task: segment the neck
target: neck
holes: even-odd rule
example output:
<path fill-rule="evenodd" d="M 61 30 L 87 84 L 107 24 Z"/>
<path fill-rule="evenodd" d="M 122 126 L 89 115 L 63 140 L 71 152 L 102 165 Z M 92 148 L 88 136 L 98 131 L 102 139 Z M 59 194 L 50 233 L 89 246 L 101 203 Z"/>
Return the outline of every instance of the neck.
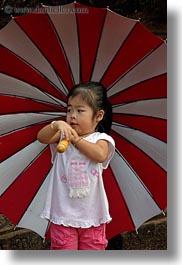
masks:
<path fill-rule="evenodd" d="M 88 136 L 93 133 L 95 132 L 92 132 L 85 134 L 79 136 L 83 138 Z"/>

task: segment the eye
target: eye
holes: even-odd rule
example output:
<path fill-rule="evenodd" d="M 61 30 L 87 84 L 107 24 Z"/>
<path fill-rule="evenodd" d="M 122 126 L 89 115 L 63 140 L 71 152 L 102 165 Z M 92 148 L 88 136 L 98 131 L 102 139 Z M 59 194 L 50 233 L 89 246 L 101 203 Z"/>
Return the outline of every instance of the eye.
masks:
<path fill-rule="evenodd" d="M 71 109 L 69 107 L 67 110 L 67 113 L 71 113 Z"/>
<path fill-rule="evenodd" d="M 85 110 L 81 109 L 76 110 L 79 112 L 77 113 L 85 112 L 83 111 Z"/>

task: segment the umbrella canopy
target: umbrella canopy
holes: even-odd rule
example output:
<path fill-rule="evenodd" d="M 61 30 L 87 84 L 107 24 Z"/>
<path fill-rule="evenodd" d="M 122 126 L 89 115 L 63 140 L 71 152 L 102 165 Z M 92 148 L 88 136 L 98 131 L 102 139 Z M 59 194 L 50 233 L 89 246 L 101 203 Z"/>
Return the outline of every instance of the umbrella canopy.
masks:
<path fill-rule="evenodd" d="M 147 220 L 156 215 L 166 208 L 166 110 L 166 45 L 163 40 L 148 31 L 139 21 L 123 17 L 105 8 L 96 8 L 84 6 L 74 2 L 68 5 L 56 7 L 44 7 L 34 13 L 14 18 L 0 32 L 0 117 L 1 151 L 0 158 L 1 162 L 0 173 L 0 212 L 6 215 L 17 226 L 32 229 L 43 237 L 47 230 L 48 222 L 39 217 L 44 203 L 51 170 L 50 153 L 48 146 L 38 142 L 36 138 L 37 132 L 44 126 L 53 120 L 65 118 L 66 112 L 66 96 L 69 90 L 76 84 L 91 81 L 101 82 L 107 88 L 109 100 L 113 107 L 113 121 L 111 135 L 116 143 L 116 151 L 109 168 L 104 172 L 104 182 L 109 201 L 111 214 L 113 221 L 108 225 L 107 232 L 108 238 L 125 231 L 137 229 Z"/>

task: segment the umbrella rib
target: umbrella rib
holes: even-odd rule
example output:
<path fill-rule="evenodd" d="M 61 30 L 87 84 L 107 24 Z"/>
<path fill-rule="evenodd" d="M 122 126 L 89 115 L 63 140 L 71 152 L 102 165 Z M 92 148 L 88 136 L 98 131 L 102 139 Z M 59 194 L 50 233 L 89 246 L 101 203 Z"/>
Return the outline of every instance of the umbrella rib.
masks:
<path fill-rule="evenodd" d="M 29 163 L 30 164 L 27 164 L 25 168 L 20 172 L 9 186 L 2 192 L 0 196 L 3 196 L 4 194 L 7 190 L 8 189 L 14 184 L 22 173 L 26 171 L 27 168 L 32 165 L 37 158 L 38 157 L 45 151 L 48 146 L 47 144 L 41 151 L 41 152 L 36 155 Z M 34 142 L 33 140 L 32 144 Z M 22 150 L 18 151 L 21 152 L 21 151 Z"/>
<path fill-rule="evenodd" d="M 82 78 L 82 70 L 81 61 L 82 63 L 81 58 L 81 54 L 80 39 L 79 29 L 78 22 L 77 12 L 75 16 L 76 22 L 76 26 L 78 39 L 78 43 L 79 55 L 79 84 L 81 82 Z M 75 1 L 74 4 L 75 6 Z"/>
<path fill-rule="evenodd" d="M 46 228 L 45 235 L 46 235 L 49 229 L 51 222 L 50 220 L 46 220 L 48 221 Z M 45 239 L 47 237 L 44 237 L 44 241 Z"/>
<path fill-rule="evenodd" d="M 133 28 L 132 28 L 123 42 L 116 53 L 113 57 L 111 61 L 107 67 L 104 73 L 103 74 L 103 75 L 100 80 L 101 84 L 102 82 L 102 81 L 107 72 L 115 59 L 115 57 L 116 59 L 120 51 L 128 39 L 129 37 L 132 33 L 137 25 L 137 20 L 136 23 Z M 108 92 L 112 87 L 112 86 L 108 88 L 107 89 Z"/>
<path fill-rule="evenodd" d="M 97 50 L 95 55 L 95 59 L 93 64 L 92 67 L 90 74 L 90 80 L 92 80 L 93 72 L 96 64 L 96 60 L 99 48 L 98 50 L 98 48 L 100 45 L 101 40 L 104 27 L 105 21 L 106 21 L 106 17 L 108 13 L 108 9 L 107 9 L 104 15 L 104 19 L 103 20 L 101 29 L 98 43 Z"/>
<path fill-rule="evenodd" d="M 117 177 L 117 181 L 119 182 L 124 199 L 126 195 L 126 203 L 131 214 L 135 229 L 139 228 L 143 222 L 149 219 L 155 215 L 161 213 L 162 211 L 155 199 L 152 195 L 151 193 L 145 185 L 139 178 L 135 171 L 131 167 L 119 151 L 116 151 L 116 157 L 114 165 L 116 166 L 116 161 L 119 162 L 118 158 L 121 159 L 121 163 L 124 168 L 124 171 L 126 175 L 126 178 L 123 178 L 122 174 Z M 129 191 L 133 191 L 133 194 L 131 194 L 132 200 L 134 199 L 136 200 L 134 204 L 131 201 L 130 197 L 128 193 Z M 144 208 L 140 211 L 139 206 L 140 208 L 140 203 Z M 140 220 L 138 213 L 142 214 Z M 151 212 L 150 214 L 149 207 L 151 207 Z M 132 189 L 132 186 L 130 189 L 130 185 L 134 185 Z M 127 179 L 129 179 L 129 183 L 127 183 Z M 147 207 L 146 210 L 146 215 L 145 212 L 145 207 Z M 140 193 L 137 192 L 140 191 Z"/>
<path fill-rule="evenodd" d="M 120 123 L 115 123 L 113 122 L 114 125 L 120 127 L 128 128 L 138 131 L 145 132 L 141 130 L 139 130 L 139 129 L 132 126 L 127 125 Z M 141 117 L 146 117 L 143 115 L 132 114 L 128 113 L 130 114 L 124 113 L 122 113 L 123 117 L 124 115 L 129 116 L 127 115 L 135 117 L 136 115 L 136 117 L 140 116 Z M 155 120 L 167 121 L 166 120 L 166 119 L 159 118 L 151 116 L 147 116 L 147 117 L 152 118 Z M 157 139 L 160 139 L 155 137 L 149 132 L 147 132 L 148 135 L 153 137 Z M 160 140 L 165 143 L 167 142 L 161 139 Z M 120 113 L 113 113 L 115 114 L 119 114 L 120 116 Z"/>
<path fill-rule="evenodd" d="M 141 84 L 146 82 L 147 81 L 151 80 L 156 78 L 156 77 L 156 76 L 153 76 L 153 77 L 143 80 L 142 81 L 130 86 L 129 86 L 122 90 L 117 92 L 117 93 L 114 94 L 109 97 L 109 99 L 113 99 L 111 98 L 118 96 L 116 95 L 121 95 L 123 93 L 128 90 L 130 90 L 134 87 L 133 86 Z M 161 77 L 167 75 L 165 74 L 167 73 L 163 73 L 157 76 L 158 77 Z M 127 102 L 127 103 L 136 102 L 134 101 L 138 101 L 140 100 L 136 100 Z M 143 100 L 147 100 L 148 98 L 144 99 L 146 98 L 142 99 Z M 151 99 L 157 99 L 155 98 L 149 98 Z M 167 97 L 163 97 L 161 98 L 165 98 Z M 112 88 L 111 86 L 109 89 Z M 113 85 L 114 87 L 114 84 Z"/>
<path fill-rule="evenodd" d="M 15 56 L 20 59 L 28 65 L 42 76 L 59 92 L 60 94 L 60 90 L 61 91 L 59 87 L 43 73 L 38 69 L 34 66 L 28 61 L 19 55 L 14 52 L 10 50 L 5 46 L 1 44 L 1 46 L 8 50 L 10 52 Z M 57 74 L 55 70 L 53 65 L 49 62 L 48 58 L 43 54 L 37 45 L 33 41 L 20 25 L 19 25 L 17 21 L 14 20 L 14 21 L 21 29 L 27 37 L 31 43 L 35 46 L 46 61 L 52 68 L 54 72 L 56 75 L 57 77 Z M 62 84 L 62 83 L 59 84 L 63 85 Z M 60 80 L 58 81 L 60 82 Z"/>
<path fill-rule="evenodd" d="M 135 115 L 143 117 L 159 118 L 162 120 L 166 120 L 166 98 L 156 98 L 152 99 L 148 98 L 150 99 L 139 100 L 130 102 L 124 102 L 120 104 L 116 104 L 112 106 L 113 108 L 113 114 L 120 114 Z M 148 107 L 149 106 L 154 103 L 155 103 L 157 108 L 149 109 L 147 111 L 146 106 L 146 102 Z M 162 105 L 163 103 L 163 108 L 161 112 L 161 109 L 159 113 L 158 109 L 159 105 Z M 144 107 L 144 109 L 141 108 L 143 103 Z"/>
<path fill-rule="evenodd" d="M 150 194 L 153 199 L 153 197 L 152 195 L 146 186 L 141 180 L 138 176 L 137 174 L 128 162 L 124 157 L 119 151 L 120 150 L 116 149 L 116 152 L 124 161 L 133 173 L 135 176 L 140 182 L 144 187 Z"/>
<path fill-rule="evenodd" d="M 137 100 L 133 100 L 131 101 L 125 102 L 118 104 L 114 104 L 113 103 L 112 108 L 117 107 L 123 106 L 133 103 L 144 101 L 154 100 L 163 99 L 167 99 L 167 97 L 154 98 L 150 97 L 151 98 L 145 98 Z M 120 92 L 119 92 L 116 94 L 114 96 L 118 94 L 123 92 L 124 91 Z M 110 99 L 112 97 L 111 95 Z"/>
<path fill-rule="evenodd" d="M 18 96 L 14 94 L 10 94 L 2 93 L 0 91 L 0 95 L 5 96 L 7 96 L 19 98 L 30 100 L 32 100 L 32 101 L 40 103 L 45 106 L 51 106 L 54 110 L 59 112 L 60 110 L 61 109 L 57 107 L 56 109 L 56 105 L 49 103 L 48 103 L 45 101 L 40 100 L 33 98 L 26 97 L 20 96 Z M 24 113 L 37 113 L 37 111 L 36 111 L 30 110 L 32 111 L 24 111 Z M 6 112 L 6 114 L 13 114 L 18 113 L 20 112 Z M 51 110 L 47 110 L 49 113 L 50 111 Z M 47 111 L 46 110 L 44 111 L 45 112 Z M 50 105 L 47 105 L 48 104 Z"/>
<path fill-rule="evenodd" d="M 48 116 L 50 116 L 50 118 L 47 117 L 45 120 L 38 121 L 33 124 L 35 125 L 39 125 L 47 123 L 45 122 L 50 122 L 53 118 L 56 119 L 60 119 L 60 117 L 64 117 L 64 115 L 63 115 L 64 113 L 59 113 L 61 112 L 57 113 L 60 115 L 56 115 L 53 113 L 47 113 L 41 112 L 37 112 L 32 114 L 40 114 Z M 20 127 L 13 129 L 15 128 L 8 130 L 10 131 L 5 132 L 0 134 L 2 136 L 15 132 L 21 129 L 25 129 L 33 125 L 32 124 L 31 122 L 30 124 L 28 124 L 25 126 L 21 126 L 21 125 L 20 123 Z M 19 115 L 23 115 L 23 113 L 19 113 Z M 6 115 L 1 115 L 4 116 L 8 116 L 8 114 Z M 28 113 L 31 114 L 33 113 Z"/>
<path fill-rule="evenodd" d="M 165 43 L 163 42 L 161 43 L 160 43 L 153 49 L 149 52 L 147 54 L 134 64 L 125 72 L 109 87 L 108 87 L 107 91 L 111 90 L 114 85 L 115 85 L 124 77 L 139 64 L 147 58 L 152 53 L 157 49 Z M 149 80 L 147 79 L 143 81 Z M 137 82 L 135 85 L 138 84 Z"/>
<path fill-rule="evenodd" d="M 71 78 L 71 79 L 75 85 L 75 82 L 74 78 L 70 65 L 67 55 L 64 48 L 63 44 L 57 31 L 56 28 L 53 23 L 48 13 L 45 14 L 49 17 L 48 18 L 50 23 L 53 29 L 56 34 L 57 39 L 58 38 L 61 48 L 64 52 L 64 55 L 66 59 L 66 61 L 68 65 L 69 71 Z M 63 88 L 65 92 L 66 95 L 68 92 L 68 91 L 64 89 L 66 85 L 64 83 L 62 79 L 61 82 L 63 82 L 64 85 Z M 59 77 L 61 76 L 57 75 L 59 79 L 61 78 Z"/>
<path fill-rule="evenodd" d="M 15 20 L 14 20 L 15 22 L 21 29 L 28 38 L 34 45 L 37 48 L 40 53 L 46 60 L 52 68 L 57 77 L 59 76 L 59 75 L 56 70 L 54 66 L 54 65 L 51 64 L 51 63 L 45 54 L 43 54 L 41 50 L 37 45 L 30 37 L 26 31 L 24 31 L 23 27 Z M 48 77 L 43 74 L 45 78 L 55 86 L 57 87 L 59 91 L 61 90 L 53 83 L 55 82 L 53 82 L 47 78 Z M 62 79 L 61 82 L 60 81 L 60 76 L 58 79 L 61 85 L 63 86 L 61 87 L 64 89 L 65 84 L 64 83 Z M 27 62 L 30 66 L 34 68 L 29 62 Z M 37 68 L 36 70 L 40 73 L 40 72 Z M 64 84 L 64 87 L 63 85 L 61 84 Z M 67 91 L 66 92 L 67 94 Z"/>
<path fill-rule="evenodd" d="M 131 222 L 132 220 L 133 227 L 135 227 L 135 225 L 133 221 L 133 219 L 130 212 L 124 196 L 123 195 L 119 185 L 115 177 L 115 175 L 111 166 L 110 167 L 111 172 L 112 170 L 112 175 L 114 179 L 114 181 L 115 183 L 118 188 L 118 190 L 120 194 L 123 199 L 123 201 L 127 210 L 128 213 L 130 217 Z M 115 152 L 119 155 L 118 151 L 119 150 L 115 149 Z"/>
<path fill-rule="evenodd" d="M 33 196 L 32 199 L 24 210 L 24 211 L 19 219 L 18 224 L 17 222 L 17 227 L 19 223 L 23 217 L 26 212 L 26 211 L 29 207 L 34 199 L 35 196 Z M 42 185 L 45 181 L 52 168 L 49 169 L 49 170 L 42 181 L 40 186 L 38 188 L 34 193 L 35 194 L 37 194 L 39 190 L 40 190 Z M 48 231 L 49 223 L 49 221 L 46 229 L 46 233 Z M 46 148 L 39 154 L 40 155 L 44 152 Z"/>
<path fill-rule="evenodd" d="M 60 89 L 60 88 L 55 85 L 50 79 L 48 79 L 46 75 L 45 75 L 36 68 L 31 64 L 23 58 L 3 45 L 0 44 L 0 46 L 4 47 L 6 49 L 12 54 L 16 57 L 18 58 L 25 63 L 25 64 L 30 66 L 30 68 L 34 69 L 34 71 L 38 72 L 40 75 L 41 76 L 46 80 L 47 80 L 48 83 L 52 85 L 55 90 L 56 88 L 56 90 L 60 95 L 60 93 L 64 95 Z M 38 87 L 31 83 L 27 83 L 31 85 L 32 85 L 38 89 L 42 92 L 45 93 L 45 91 L 39 87 Z M 13 77 L 17 79 L 25 82 L 27 80 L 24 80 L 20 78 L 18 78 L 15 76 L 9 74 L 7 75 Z M 7 74 L 8 73 L 0 71 L 2 72 L 1 73 L 5 74 L 6 76 Z"/>
<path fill-rule="evenodd" d="M 138 175 L 130 165 L 126 159 L 124 157 L 119 151 L 120 150 L 116 149 L 116 153 L 122 158 L 125 163 L 130 169 L 141 184 L 145 190 L 146 190 L 149 195 L 153 200 L 154 202 L 155 200 L 155 203 L 161 211 L 162 213 L 162 210 L 159 205 L 156 201 L 152 194 L 145 184 L 144 183 L 139 177 Z"/>
<path fill-rule="evenodd" d="M 63 101 L 59 100 L 53 96 L 46 92 L 44 92 L 44 94 L 54 100 L 56 101 L 54 102 L 56 102 L 60 105 L 58 106 L 62 106 L 65 107 L 66 105 L 67 104 Z M 62 104 L 63 103 L 65 104 Z"/>
<path fill-rule="evenodd" d="M 152 116 L 148 116 L 139 114 L 129 113 L 125 113 L 115 112 L 112 114 L 119 114 L 120 116 L 120 114 L 124 115 L 135 116 L 133 117 L 137 116 L 146 117 L 152 118 L 157 120 L 166 121 L 166 119 L 162 118 L 158 117 L 160 118 Z M 126 105 L 124 104 L 120 104 L 122 105 L 117 105 L 118 107 L 121 106 Z M 129 125 L 128 127 L 130 127 Z"/>
<path fill-rule="evenodd" d="M 13 78 L 31 86 L 34 88 L 38 91 L 39 91 L 49 98 L 55 101 L 60 107 L 61 104 L 65 108 L 66 102 L 65 105 L 61 103 L 63 102 L 62 101 L 56 98 L 52 95 L 40 88 L 29 82 L 28 84 L 25 79 L 18 78 L 15 76 L 11 74 L 6 75 L 8 74 L 4 72 L 1 72 L 1 74 L 2 74 L 9 77 Z M 30 99 L 38 102 L 51 104 L 53 106 L 57 106 L 52 103 L 44 100 L 33 98 L 34 97 L 30 98 L 31 97 L 18 96 L 18 97 Z M 15 94 L 10 94 L 2 92 L 0 92 L 1 95 L 9 95 L 17 97 L 17 95 Z"/>
<path fill-rule="evenodd" d="M 166 171 L 165 169 L 160 166 L 162 165 L 160 165 L 151 157 L 139 147 L 129 140 L 123 136 L 119 134 L 115 131 L 112 129 L 113 134 L 117 135 L 122 138 L 127 142 L 131 144 L 141 151 L 146 156 L 156 164 L 162 171 L 166 172 Z M 130 127 L 124 126 L 121 127 L 129 128 Z M 164 141 L 157 139 L 162 142 Z M 116 124 L 115 126 L 117 126 Z"/>

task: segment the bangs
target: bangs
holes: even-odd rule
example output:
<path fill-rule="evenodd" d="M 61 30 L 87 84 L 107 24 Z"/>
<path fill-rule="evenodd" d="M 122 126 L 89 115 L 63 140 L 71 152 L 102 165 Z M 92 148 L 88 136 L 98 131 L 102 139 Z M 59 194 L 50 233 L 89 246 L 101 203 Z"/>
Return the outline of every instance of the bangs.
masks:
<path fill-rule="evenodd" d="M 69 94 L 67 99 L 72 98 L 76 96 L 80 96 L 81 99 L 88 105 L 93 109 L 94 113 L 98 112 L 97 111 L 97 108 L 95 103 L 96 101 L 96 97 L 92 91 L 83 87 L 79 87 L 75 89 L 72 91 L 73 92 Z"/>

